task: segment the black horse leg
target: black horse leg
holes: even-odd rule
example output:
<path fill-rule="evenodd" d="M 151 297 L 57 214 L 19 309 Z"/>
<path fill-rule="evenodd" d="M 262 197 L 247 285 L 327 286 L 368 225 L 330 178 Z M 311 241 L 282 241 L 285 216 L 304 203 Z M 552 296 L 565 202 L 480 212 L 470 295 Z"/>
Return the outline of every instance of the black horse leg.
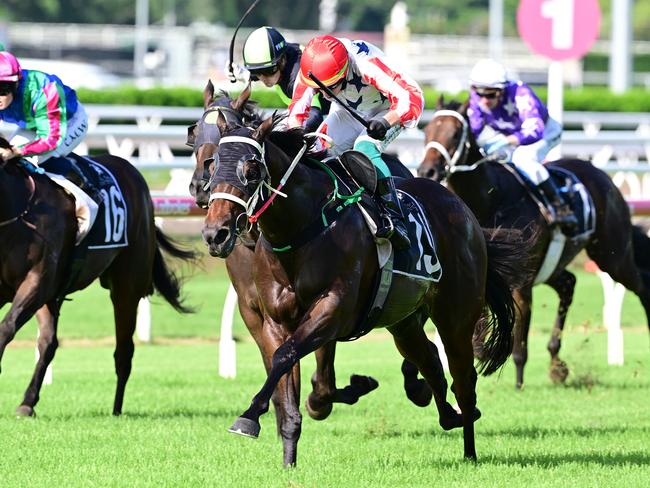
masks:
<path fill-rule="evenodd" d="M 121 415 L 125 390 L 131 372 L 134 349 L 133 335 L 136 327 L 137 310 L 141 294 L 134 291 L 122 280 L 112 285 L 110 294 L 113 305 L 115 325 L 116 345 L 114 353 L 114 360 L 117 383 L 112 415 Z"/>
<path fill-rule="evenodd" d="M 464 456 L 469 459 L 476 460 L 474 422 L 481 416 L 480 412 L 476 407 L 476 393 L 475 388 L 477 379 L 477 375 L 474 365 L 474 354 L 472 342 L 473 327 L 477 320 L 468 320 L 466 324 L 460 324 L 455 320 L 445 316 L 444 323 L 439 319 L 436 323 L 448 358 L 450 371 L 453 381 L 451 388 L 461 409 L 464 445 Z"/>
<path fill-rule="evenodd" d="M 514 333 L 513 351 L 512 355 L 516 368 L 516 389 L 522 389 L 524 381 L 524 368 L 527 361 L 528 352 L 527 349 L 527 343 L 531 317 L 532 295 L 532 287 L 531 286 L 513 291 L 513 296 L 517 305 L 517 318 Z"/>
<path fill-rule="evenodd" d="M 301 433 L 302 416 L 299 410 L 300 396 L 300 363 L 296 362 L 287 374 L 280 378 L 274 390 L 271 398 L 275 408 L 277 432 L 282 441 L 283 447 L 283 458 L 286 465 L 295 465 L 297 454 L 297 446 Z M 262 353 L 267 375 L 271 372 L 274 352 L 283 344 L 287 337 L 280 327 L 272 327 L 269 322 L 264 324 L 260 331 L 258 344 Z"/>
<path fill-rule="evenodd" d="M 350 378 L 350 384 L 343 388 L 337 390 L 334 363 L 336 342 L 330 342 L 315 351 L 317 367 L 311 379 L 313 389 L 306 401 L 305 405 L 310 417 L 316 420 L 323 420 L 328 417 L 331 412 L 334 403 L 354 404 L 362 396 L 377 388 L 379 383 L 372 377 L 353 374 Z"/>
<path fill-rule="evenodd" d="M 44 287 L 53 286 L 52 283 L 42 283 L 39 272 L 32 270 L 18 288 L 15 295 L 9 310 L 0 324 L 0 362 L 8 344 L 15 336 L 20 329 L 36 312 L 44 303 L 43 293 Z"/>
<path fill-rule="evenodd" d="M 447 383 L 437 350 L 434 344 L 429 341 L 422 327 L 421 321 L 418 314 L 414 314 L 403 321 L 389 328 L 397 348 L 404 359 L 415 365 L 428 383 L 432 391 L 439 414 L 439 422 L 443 429 L 448 430 L 462 426 L 462 416 L 446 401 L 447 389 Z"/>
<path fill-rule="evenodd" d="M 229 429 L 229 432 L 256 438 L 260 433 L 259 417 L 268 411 L 270 398 L 279 381 L 301 358 L 334 339 L 335 330 L 332 323 L 335 319 L 332 315 L 332 302 L 337 300 L 332 295 L 318 303 L 312 306 L 309 321 L 301 323 L 293 334 L 273 353 L 271 369 L 265 382 L 261 389 L 254 397 L 248 409 L 239 417 L 235 421 Z M 296 465 L 296 451 L 287 456 L 285 451 L 284 465 Z M 297 414 L 294 427 L 299 438 L 301 417 Z M 325 315 L 329 320 L 324 320 Z"/>
<path fill-rule="evenodd" d="M 557 316 L 547 348 L 551 356 L 551 361 L 549 374 L 551 379 L 554 383 L 563 383 L 567 378 L 569 371 L 566 363 L 559 358 L 559 352 L 561 345 L 561 338 L 568 310 L 572 302 L 573 298 L 576 279 L 575 275 L 565 269 L 562 272 L 547 282 L 557 293 L 560 299 L 558 309 Z"/>
<path fill-rule="evenodd" d="M 16 415 L 25 417 L 35 415 L 34 407 L 39 400 L 39 395 L 46 372 L 49 365 L 53 359 L 58 346 L 57 329 L 60 305 L 55 301 L 40 308 L 36 313 L 39 329 L 38 347 L 39 355 L 31 381 L 25 393 L 22 403 L 17 408 Z"/>

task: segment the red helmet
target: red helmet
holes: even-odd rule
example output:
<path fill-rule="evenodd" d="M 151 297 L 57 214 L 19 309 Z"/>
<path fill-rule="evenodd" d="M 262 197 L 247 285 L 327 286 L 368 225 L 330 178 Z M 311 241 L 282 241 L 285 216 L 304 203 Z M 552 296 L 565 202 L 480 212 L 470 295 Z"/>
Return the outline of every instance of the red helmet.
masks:
<path fill-rule="evenodd" d="M 4 51 L 0 51 L 0 81 L 16 82 L 20 79 L 22 75 L 22 71 L 17 59 L 14 55 L 8 52 Z"/>
<path fill-rule="evenodd" d="M 300 67 L 300 78 L 303 83 L 316 89 L 318 86 L 309 76 L 309 71 L 326 86 L 332 86 L 347 74 L 349 63 L 348 52 L 344 44 L 338 39 L 329 35 L 325 35 L 311 39 L 302 53 Z"/>

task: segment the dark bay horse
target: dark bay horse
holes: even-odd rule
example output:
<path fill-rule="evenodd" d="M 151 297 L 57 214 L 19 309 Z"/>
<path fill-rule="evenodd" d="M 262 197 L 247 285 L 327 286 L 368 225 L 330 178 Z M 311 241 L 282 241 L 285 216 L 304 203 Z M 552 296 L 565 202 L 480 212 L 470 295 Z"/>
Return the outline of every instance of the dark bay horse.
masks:
<path fill-rule="evenodd" d="M 259 417 L 267 411 L 274 391 L 289 399 L 288 418 L 281 428 L 285 465 L 295 465 L 301 426 L 294 368 L 302 357 L 338 339 L 349 336 L 365 316 L 378 268 L 376 245 L 360 211 L 349 205 L 338 219 L 318 235 L 285 252 L 285 244 L 298 242 L 304 230 L 321 218 L 321 206 L 332 197 L 336 185 L 327 173 L 298 162 L 306 146 L 301 130 L 275 131 L 273 119 L 266 120 L 257 128 L 227 128 L 223 117 L 218 117 L 222 136 L 217 170 L 212 181 L 213 192 L 228 193 L 242 200 L 239 204 L 229 198 L 215 198 L 208 209 L 203 234 L 211 255 L 226 258 L 232 250 L 237 236 L 237 223 L 247 214 L 257 216 L 261 234 L 255 249 L 253 276 L 259 295 L 265 328 L 269 331 L 268 362 L 271 366 L 265 383 L 248 408 L 229 431 L 256 438 L 260 431 Z M 505 362 L 511 350 L 514 307 L 510 286 L 518 283 L 523 244 L 511 234 L 487 240 L 476 219 L 460 199 L 437 183 L 424 179 L 401 179 L 399 187 L 414 196 L 423 208 L 437 241 L 436 250 L 444 272 L 440 281 L 414 281 L 396 273 L 377 326 L 389 328 L 399 352 L 417 367 L 432 388 L 442 428 L 463 427 L 464 455 L 475 460 L 474 421 L 481 415 L 476 408 L 475 384 L 477 377 L 473 362 L 472 338 L 475 325 L 484 312 L 491 311 L 487 326 L 490 332 L 487 350 L 480 363 L 483 374 L 493 373 Z M 437 327 L 448 354 L 454 393 L 463 414 L 456 412 L 446 400 L 447 384 L 437 352 L 427 338 L 422 326 L 429 317 Z M 286 177 L 286 185 L 281 188 L 287 197 L 279 196 L 268 206 L 268 188 L 279 188 Z"/>
<path fill-rule="evenodd" d="M 33 416 L 46 369 L 53 358 L 58 345 L 57 334 L 58 319 L 65 296 L 86 287 L 98 277 L 102 286 L 109 289 L 114 310 L 116 343 L 114 355 L 117 384 L 112 414 L 119 415 L 122 411 L 124 392 L 131 370 L 134 347 L 132 336 L 135 330 L 137 309 L 140 299 L 157 291 L 179 312 L 190 311 L 182 304 L 179 279 L 168 269 L 162 251 L 182 260 L 194 260 L 194 252 L 180 248 L 154 225 L 153 205 L 146 182 L 138 171 L 124 159 L 104 154 L 94 159 L 112 172 L 120 186 L 127 210 L 126 215 L 116 213 L 97 225 L 112 226 L 112 232 L 125 232 L 128 242 L 126 247 L 87 250 L 82 268 L 71 275 L 77 227 L 74 201 L 65 191 L 44 175 L 29 173 L 14 160 L 0 164 L 0 254 L 0 307 L 9 302 L 11 306 L 0 324 L 0 357 L 19 329 L 36 313 L 40 334 L 38 340 L 39 356 L 32 379 L 17 410 L 19 416 Z M 9 147 L 8 142 L 0 137 L 0 146 Z"/>
<path fill-rule="evenodd" d="M 192 146 L 196 162 L 196 166 L 190 186 L 190 191 L 198 206 L 207 208 L 210 196 L 209 183 L 215 167 L 221 133 L 216 124 L 216 117 L 220 112 L 230 127 L 250 126 L 255 127 L 262 122 L 253 103 L 249 102 L 250 85 L 234 100 L 225 92 L 215 93 L 213 84 L 209 81 L 204 90 L 204 113 L 201 119 L 188 129 L 188 145 Z M 274 340 L 268 336 L 273 333 L 265 328 L 256 287 L 253 278 L 253 266 L 254 250 L 259 234 L 256 226 L 251 226 L 242 235 L 236 246 L 233 240 L 233 247 L 225 261 L 228 274 L 238 297 L 238 307 L 246 327 L 260 349 L 265 368 L 269 372 Z M 316 370 L 312 377 L 313 390 L 305 403 L 309 415 L 316 420 L 323 420 L 331 413 L 334 403 L 354 404 L 362 396 L 375 389 L 379 385 L 373 377 L 353 374 L 350 379 L 350 384 L 343 388 L 337 388 L 334 367 L 335 343 L 330 343 L 316 350 Z M 279 394 L 273 396 L 279 432 L 284 423 L 290 420 L 290 409 L 287 405 L 287 398 Z M 294 372 L 295 384 L 292 388 L 299 392 L 299 365 L 295 365 Z"/>
<path fill-rule="evenodd" d="M 418 170 L 418 175 L 440 181 L 445 177 L 450 188 L 463 199 L 476 215 L 481 225 L 525 229 L 537 235 L 536 242 L 531 251 L 532 264 L 536 271 L 541 268 L 550 242 L 553 230 L 525 189 L 501 163 L 487 161 L 480 152 L 469 126 L 467 118 L 467 103 L 451 102 L 445 105 L 440 98 L 435 115 L 424 129 L 427 148 L 422 162 Z M 563 168 L 575 174 L 591 196 L 596 210 L 595 230 L 587 240 L 572 242 L 569 238 L 556 267 L 545 282 L 556 291 L 560 299 L 557 315 L 548 346 L 551 357 L 550 377 L 555 382 L 565 381 L 569 369 L 559 358 L 562 331 L 573 295 L 576 278 L 566 267 L 583 248 L 601 269 L 640 298 L 650 325 L 650 267 L 643 265 L 644 254 L 649 248 L 650 240 L 637 228 L 632 225 L 628 207 L 623 197 L 606 173 L 586 161 L 574 159 L 561 159 L 548 163 L 549 167 Z M 533 282 L 514 292 L 521 313 L 516 327 L 513 357 L 516 367 L 516 387 L 521 388 L 524 382 L 523 373 L 527 358 L 527 345 L 531 314 Z"/>

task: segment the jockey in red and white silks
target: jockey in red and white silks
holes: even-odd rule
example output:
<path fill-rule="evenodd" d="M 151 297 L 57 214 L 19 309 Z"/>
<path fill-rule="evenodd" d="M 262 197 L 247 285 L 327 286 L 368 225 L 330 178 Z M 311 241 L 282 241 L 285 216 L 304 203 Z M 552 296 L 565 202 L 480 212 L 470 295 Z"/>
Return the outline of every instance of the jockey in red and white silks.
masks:
<path fill-rule="evenodd" d="M 309 115 L 311 99 L 318 90 L 318 86 L 307 76 L 310 71 L 340 98 L 371 123 L 368 130 L 335 102 L 318 130 L 332 138 L 334 145 L 329 149 L 331 154 L 336 156 L 349 149 L 353 148 L 368 155 L 377 168 L 380 178 L 390 176 L 390 172 L 381 158 L 381 154 L 405 127 L 410 128 L 416 126 L 422 114 L 424 103 L 423 91 L 413 79 L 399 70 L 376 46 L 361 40 L 340 39 L 330 36 L 321 36 L 311 40 L 304 50 L 301 61 L 301 71 L 289 110 L 288 125 L 292 127 L 301 126 Z"/>

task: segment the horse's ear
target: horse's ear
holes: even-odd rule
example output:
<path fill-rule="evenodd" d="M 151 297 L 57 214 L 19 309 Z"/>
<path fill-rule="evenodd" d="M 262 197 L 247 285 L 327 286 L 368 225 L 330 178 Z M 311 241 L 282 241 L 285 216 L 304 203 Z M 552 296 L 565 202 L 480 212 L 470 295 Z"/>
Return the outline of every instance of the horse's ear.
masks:
<path fill-rule="evenodd" d="M 218 127 L 221 134 L 224 134 L 227 130 L 227 121 L 225 117 L 221 111 L 219 109 L 217 116 L 217 127 Z"/>
<path fill-rule="evenodd" d="M 207 84 L 203 92 L 204 108 L 205 109 L 209 108 L 208 107 L 211 103 L 214 97 L 214 87 L 211 81 L 212 80 L 208 80 Z"/>
<path fill-rule="evenodd" d="M 198 125 L 197 123 L 190 125 L 187 129 L 187 134 L 186 145 L 193 148 L 195 144 L 197 135 Z"/>
<path fill-rule="evenodd" d="M 459 107 L 458 111 L 461 115 L 465 116 L 467 113 L 467 112 L 469 105 L 469 100 L 467 100 Z"/>
<path fill-rule="evenodd" d="M 253 133 L 252 136 L 255 140 L 260 141 L 264 140 L 271 131 L 274 125 L 275 120 L 274 119 L 275 114 L 270 117 L 264 120 L 259 126 Z"/>
<path fill-rule="evenodd" d="M 231 101 L 231 107 L 238 112 L 242 112 L 242 110 L 249 98 L 251 94 L 251 82 L 249 82 L 236 100 Z"/>
<path fill-rule="evenodd" d="M 436 110 L 439 110 L 443 108 L 444 106 L 444 97 L 441 93 L 437 101 Z"/>

